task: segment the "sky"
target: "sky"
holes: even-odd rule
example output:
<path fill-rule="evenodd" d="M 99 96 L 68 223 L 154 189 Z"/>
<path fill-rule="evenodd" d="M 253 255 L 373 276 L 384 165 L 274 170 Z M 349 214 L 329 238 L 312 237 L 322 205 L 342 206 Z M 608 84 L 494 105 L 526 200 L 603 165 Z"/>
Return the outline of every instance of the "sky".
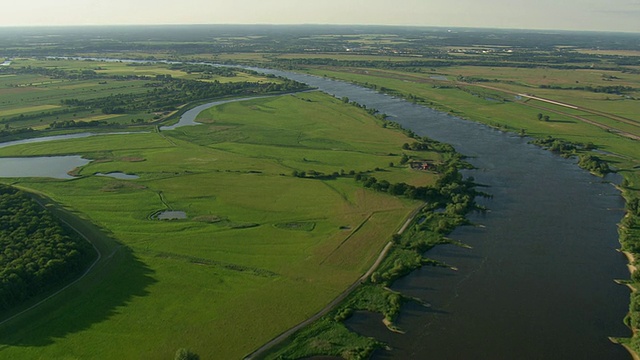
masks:
<path fill-rule="evenodd" d="M 309 0 L 11 0 L 0 3 L 0 26 L 98 25 L 171 24 L 352 24 L 499 28 L 640 32 L 640 0 Z"/>

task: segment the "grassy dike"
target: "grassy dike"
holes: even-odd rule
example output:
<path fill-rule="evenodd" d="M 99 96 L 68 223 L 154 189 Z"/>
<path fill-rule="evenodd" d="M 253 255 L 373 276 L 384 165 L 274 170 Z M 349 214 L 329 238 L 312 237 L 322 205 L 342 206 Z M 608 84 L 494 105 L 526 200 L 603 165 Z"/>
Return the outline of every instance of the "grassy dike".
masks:
<path fill-rule="evenodd" d="M 433 80 L 429 73 L 409 73 L 381 71 L 376 69 L 357 69 L 315 68 L 306 71 L 315 75 L 326 76 L 362 85 L 464 118 L 501 129 L 533 137 L 533 142 L 563 156 L 578 158 L 580 166 L 601 177 L 609 168 L 621 175 L 624 180 L 618 187 L 626 201 L 626 214 L 619 225 L 621 250 L 628 254 L 631 278 L 618 281 L 623 284 L 627 284 L 631 290 L 629 315 L 623 320 L 633 331 L 633 338 L 611 339 L 626 346 L 635 355 L 640 353 L 640 292 L 640 274 L 637 270 L 640 250 L 640 148 L 637 141 L 578 120 L 570 115 L 585 116 L 602 124 L 611 125 L 611 120 L 573 110 L 569 111 L 550 104 L 527 104 L 513 100 L 498 89 L 490 89 L 456 85 L 450 81 Z M 604 95 L 596 96 L 585 92 L 557 91 L 546 89 L 543 93 L 545 97 L 583 106 L 591 106 L 599 111 L 605 111 L 614 119 L 620 116 L 637 117 L 637 100 L 611 101 Z M 470 75 L 484 77 L 495 76 L 494 69 L 478 67 L 438 69 L 438 75 L 452 78 Z M 508 86 L 500 84 L 506 91 L 542 91 L 530 89 L 540 84 L 541 76 L 530 75 L 524 78 L 520 87 L 514 86 L 511 78 L 504 79 Z M 628 123 L 613 123 L 616 128 L 640 136 L 640 121 L 631 119 Z M 554 71 L 554 77 L 568 83 L 576 76 L 585 76 L 568 71 Z M 536 117 L 538 113 L 551 114 L 551 121 L 541 121 Z M 502 70 L 512 77 L 523 71 L 518 69 Z M 635 76 L 631 84 L 638 84 Z M 633 107 L 636 111 L 629 111 Z"/>
<path fill-rule="evenodd" d="M 355 180 L 357 175 L 377 178 L 380 183 L 403 183 L 417 188 L 435 185 L 440 176 L 434 173 L 412 170 L 408 164 L 401 164 L 403 157 L 447 163 L 449 156 L 437 148 L 419 151 L 403 149 L 403 144 L 417 141 L 401 131 L 382 128 L 383 121 L 327 95 L 315 92 L 259 99 L 222 105 L 203 112 L 198 119 L 204 124 L 170 131 L 104 136 L 0 148 L 0 156 L 35 156 L 80 154 L 95 161 L 77 170 L 78 178 L 66 181 L 47 179 L 2 179 L 6 182 L 44 195 L 76 215 L 77 221 L 91 223 L 112 241 L 105 266 L 46 303 L 0 327 L 0 358 L 34 358 L 169 359 L 181 348 L 187 348 L 207 359 L 239 359 L 273 337 L 314 314 L 355 281 L 371 266 L 391 237 L 411 212 L 422 205 L 422 201 L 365 188 L 365 184 Z M 168 221 L 153 220 L 150 215 L 166 209 L 185 211 L 188 219 Z M 93 175 L 118 171 L 137 175 L 141 178 L 127 181 Z"/>

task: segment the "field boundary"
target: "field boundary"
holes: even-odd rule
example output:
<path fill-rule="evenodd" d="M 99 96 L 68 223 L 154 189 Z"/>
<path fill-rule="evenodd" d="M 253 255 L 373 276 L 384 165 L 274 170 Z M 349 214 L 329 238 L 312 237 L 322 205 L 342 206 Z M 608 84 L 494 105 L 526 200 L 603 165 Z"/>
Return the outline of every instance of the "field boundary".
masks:
<path fill-rule="evenodd" d="M 394 244 L 393 241 L 389 241 L 381 251 L 378 257 L 365 274 L 361 276 L 358 280 L 341 293 L 333 300 L 313 316 L 305 320 L 297 325 L 282 333 L 242 359 L 246 360 L 252 360 L 268 351 L 285 340 L 291 335 L 314 322 L 334 309 L 338 305 L 348 296 L 352 293 L 363 283 L 369 278 L 382 262 Z M 396 234 L 401 235 L 414 220 L 417 215 L 426 205 L 426 203 L 416 208 L 410 213 L 405 222 Z"/>

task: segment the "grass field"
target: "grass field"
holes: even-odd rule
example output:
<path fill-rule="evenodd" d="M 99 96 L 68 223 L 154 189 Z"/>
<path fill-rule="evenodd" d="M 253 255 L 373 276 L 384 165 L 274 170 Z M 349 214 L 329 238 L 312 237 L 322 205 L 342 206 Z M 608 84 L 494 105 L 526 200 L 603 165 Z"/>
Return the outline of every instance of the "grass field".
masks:
<path fill-rule="evenodd" d="M 325 172 L 372 171 L 400 181 L 429 184 L 436 175 L 411 171 L 401 166 L 389 167 L 389 162 L 399 163 L 402 143 L 412 141 L 400 132 L 382 128 L 376 119 L 334 98 L 318 93 L 306 93 L 227 104 L 209 110 L 199 116 L 204 125 L 157 133 L 106 136 L 1 148 L 0 156 L 24 156 L 75 153 L 97 160 L 80 169 L 80 177 L 67 182 L 44 179 L 9 179 L 5 180 L 43 193 L 101 229 L 121 245 L 103 269 L 50 302 L 0 329 L 0 357 L 44 359 L 171 359 L 179 347 L 191 348 L 204 359 L 230 359 L 242 357 L 284 330 L 312 315 L 360 276 L 418 203 L 364 189 L 349 176 L 330 180 L 291 177 L 293 170 Z M 168 208 L 187 212 L 188 219 L 171 221 L 150 220 L 150 214 Z M 91 175 L 119 170 L 141 176 L 136 180 L 119 180 Z M 438 154 L 421 152 L 421 156 L 437 160 Z M 281 224 L 308 224 L 302 230 Z"/>
<path fill-rule="evenodd" d="M 152 87 L 152 81 L 156 75 L 169 75 L 175 78 L 212 82 L 217 81 L 222 83 L 237 82 L 279 83 L 279 79 L 268 79 L 263 76 L 238 72 L 232 77 L 212 75 L 205 79 L 198 73 L 188 73 L 184 71 L 171 69 L 169 64 L 135 64 L 119 62 L 64 60 L 47 59 L 43 60 L 23 58 L 13 60 L 10 68 L 42 68 L 52 70 L 56 69 L 77 73 L 84 71 L 95 71 L 98 75 L 117 76 L 143 76 L 149 79 L 117 79 L 92 78 L 88 79 L 58 78 L 51 76 L 32 74 L 14 74 L 0 77 L 0 121 L 5 122 L 10 118 L 20 115 L 26 115 L 26 119 L 15 119 L 10 123 L 11 128 L 22 128 L 31 127 L 40 130 L 55 121 L 59 122 L 72 120 L 78 122 L 88 122 L 107 119 L 109 123 L 126 124 L 139 119 L 146 121 L 156 118 L 158 114 L 143 112 L 132 114 L 114 114 L 107 118 L 99 118 L 102 113 L 98 110 L 75 109 L 71 112 L 56 113 L 56 111 L 70 108 L 61 101 L 72 99 L 84 100 L 108 97 L 115 94 L 146 94 Z"/>
<path fill-rule="evenodd" d="M 431 79 L 429 74 L 420 74 L 370 69 L 345 69 L 341 71 L 334 69 L 314 69 L 308 71 L 316 75 L 333 77 L 362 84 L 376 85 L 377 89 L 385 88 L 407 96 L 411 94 L 423 99 L 424 104 L 461 117 L 514 131 L 525 129 L 527 134 L 541 137 L 551 135 L 576 142 L 592 142 L 603 150 L 625 156 L 630 162 L 625 164 L 624 168 L 632 168 L 640 162 L 640 148 L 635 141 L 619 136 L 605 130 L 564 115 L 553 114 L 554 109 L 566 113 L 592 117 L 595 121 L 600 119 L 582 111 L 576 113 L 569 109 L 555 105 L 536 102 L 539 107 L 531 107 L 521 101 L 516 100 L 513 96 L 499 91 L 464 85 L 458 86 L 451 81 L 443 81 Z M 583 96 L 593 94 L 582 91 L 550 90 L 543 92 L 536 90 L 536 95 L 579 105 L 583 105 L 618 116 L 630 116 L 630 120 L 635 120 L 640 109 L 640 100 L 603 101 L 599 103 L 595 101 L 587 102 L 583 100 Z M 614 124 L 610 118 L 600 121 L 640 136 L 640 127 L 628 124 Z M 541 112 L 549 114 L 553 120 L 548 122 L 538 121 L 536 115 Z M 441 70 L 438 74 L 452 76 L 456 74 L 452 69 L 451 73 Z M 511 99 L 505 102 L 495 101 L 491 97 Z M 619 158 L 611 158 L 614 163 L 619 162 Z M 512 72 L 519 72 L 523 69 L 513 69 Z M 489 84 L 496 87 L 503 84 Z"/>

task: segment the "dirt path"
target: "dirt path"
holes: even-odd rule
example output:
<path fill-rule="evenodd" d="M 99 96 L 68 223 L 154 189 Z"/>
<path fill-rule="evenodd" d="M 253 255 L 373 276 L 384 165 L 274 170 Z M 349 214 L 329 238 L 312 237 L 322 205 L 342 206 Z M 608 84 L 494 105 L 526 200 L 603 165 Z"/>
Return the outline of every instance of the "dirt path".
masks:
<path fill-rule="evenodd" d="M 595 115 L 602 116 L 614 121 L 621 122 L 630 125 L 640 127 L 640 123 L 632 120 L 615 115 L 578 106 L 567 103 L 559 102 L 552 100 L 535 96 L 519 93 L 487 85 L 466 83 L 460 82 L 460 84 L 479 87 L 509 94 L 516 96 L 524 97 L 530 100 L 534 100 L 571 109 L 581 111 Z M 640 136 L 635 134 L 631 133 L 576 115 L 571 114 L 563 111 L 550 109 L 543 106 L 533 104 L 527 101 L 521 103 L 526 106 L 548 111 L 565 116 L 570 117 L 588 124 L 593 125 L 615 134 L 635 140 L 640 140 Z"/>
<path fill-rule="evenodd" d="M 263 354 L 282 342 L 297 331 L 309 325 L 331 311 L 348 296 L 359 286 L 369 278 L 382 262 L 392 247 L 393 242 L 388 242 L 382 250 L 376 260 L 364 275 L 363 275 L 355 282 L 317 313 L 308 319 L 293 327 L 279 335 L 245 357 L 244 360 L 251 360 Z M 411 212 L 403 226 L 398 230 L 397 234 L 401 235 L 413 221 L 417 215 L 427 204 L 424 204 Z"/>

